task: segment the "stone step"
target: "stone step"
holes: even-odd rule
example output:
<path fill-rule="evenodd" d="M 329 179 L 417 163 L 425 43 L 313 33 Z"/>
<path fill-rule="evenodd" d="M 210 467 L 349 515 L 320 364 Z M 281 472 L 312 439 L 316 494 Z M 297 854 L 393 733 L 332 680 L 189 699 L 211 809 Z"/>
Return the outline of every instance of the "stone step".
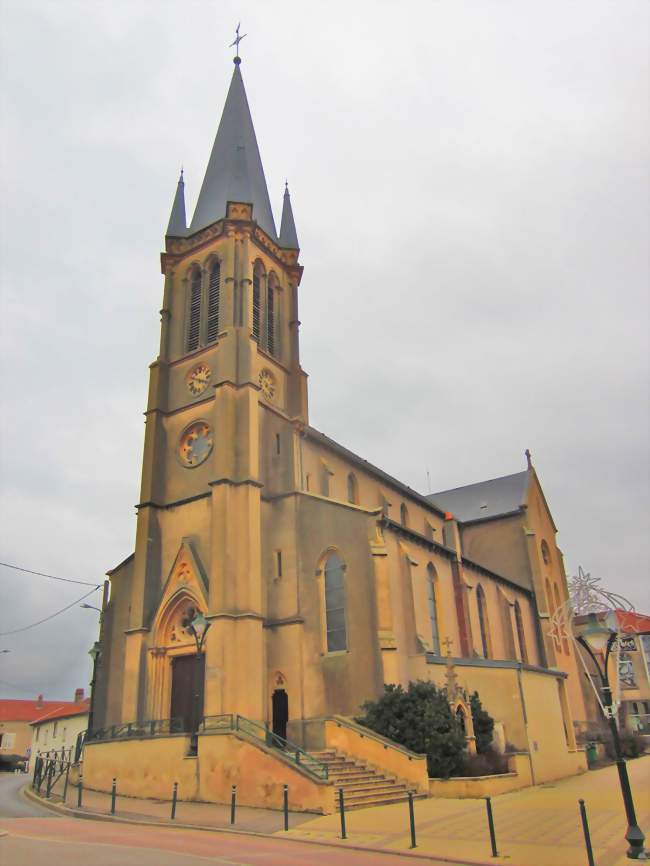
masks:
<path fill-rule="evenodd" d="M 351 800 L 355 800 L 359 797 L 365 797 L 366 795 L 374 797 L 385 794 L 402 794 L 406 795 L 406 789 L 404 785 L 389 785 L 373 785 L 372 787 L 360 788 L 352 787 L 343 789 L 343 794 L 347 800 L 348 796 Z"/>
<path fill-rule="evenodd" d="M 375 779 L 384 780 L 387 778 L 382 774 L 373 774 L 375 773 L 363 772 L 365 773 L 345 774 L 346 775 L 329 774 L 328 777 L 329 781 L 343 786 L 359 782 L 368 781 Z"/>
<path fill-rule="evenodd" d="M 397 787 L 405 789 L 405 785 L 393 779 L 388 779 L 382 778 L 380 779 L 375 779 L 363 780 L 359 782 L 355 782 L 345 785 L 340 785 L 335 787 L 342 787 L 345 793 L 356 791 L 360 792 L 377 790 L 378 788 Z"/>
<path fill-rule="evenodd" d="M 387 795 L 375 797 L 371 797 L 360 799 L 355 798 L 349 802 L 345 799 L 345 809 L 346 811 L 398 803 L 407 801 L 408 797 L 406 792 L 399 794 Z M 336 810 L 340 811 L 337 801 Z"/>

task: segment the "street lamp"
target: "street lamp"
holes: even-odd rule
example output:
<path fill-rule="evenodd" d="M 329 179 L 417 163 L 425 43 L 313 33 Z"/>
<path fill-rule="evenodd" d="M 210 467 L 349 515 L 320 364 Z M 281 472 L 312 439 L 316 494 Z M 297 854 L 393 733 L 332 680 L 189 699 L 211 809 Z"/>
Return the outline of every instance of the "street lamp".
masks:
<path fill-rule="evenodd" d="M 211 626 L 211 622 L 199 611 L 194 617 L 190 623 L 188 629 L 194 637 L 196 644 L 196 660 L 194 668 L 194 688 L 190 748 L 190 755 L 198 755 L 198 731 L 201 713 L 200 701 L 201 695 L 201 684 L 200 680 L 201 672 L 201 661 L 203 646 L 208 631 Z"/>
<path fill-rule="evenodd" d="M 609 627 L 606 615 L 604 623 L 600 621 L 596 612 L 587 614 L 587 622 L 576 636 L 576 640 L 588 654 L 595 667 L 601 682 L 601 689 L 603 697 L 602 706 L 610 727 L 616 756 L 616 762 L 628 826 L 625 837 L 629 844 L 627 854 L 628 858 L 646 860 L 647 856 L 644 845 L 644 836 L 637 823 L 633 799 L 628 776 L 626 763 L 622 754 L 618 728 L 616 720 L 608 671 L 609 658 L 617 638 L 617 630 Z M 603 654 L 604 658 L 602 668 L 598 661 L 597 654 Z"/>
<path fill-rule="evenodd" d="M 98 661 L 101 654 L 101 645 L 97 640 L 88 653 L 91 657 L 93 666 L 92 671 L 92 679 L 90 685 L 91 689 L 90 696 L 89 711 L 87 729 L 88 735 L 92 737 L 94 718 L 95 685 L 96 681 L 96 676 Z"/>

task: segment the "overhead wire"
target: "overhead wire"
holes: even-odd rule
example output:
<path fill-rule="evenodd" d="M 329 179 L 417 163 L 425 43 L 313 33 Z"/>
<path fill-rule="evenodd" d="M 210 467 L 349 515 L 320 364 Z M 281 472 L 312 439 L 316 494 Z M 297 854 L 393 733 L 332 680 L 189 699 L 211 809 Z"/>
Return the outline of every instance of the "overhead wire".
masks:
<path fill-rule="evenodd" d="M 48 616 L 32 624 L 16 629 L 4 632 L 0 632 L 0 636 L 6 636 L 16 634 L 28 630 L 44 623 L 52 619 L 73 607 L 101 588 L 101 585 L 96 585 L 92 589 L 81 597 L 63 608 Z"/>
<path fill-rule="evenodd" d="M 62 577 L 31 570 L 15 565 L 3 562 L 0 562 L 0 566 L 20 571 L 26 573 L 64 582 L 95 587 L 97 584 L 85 581 Z"/>

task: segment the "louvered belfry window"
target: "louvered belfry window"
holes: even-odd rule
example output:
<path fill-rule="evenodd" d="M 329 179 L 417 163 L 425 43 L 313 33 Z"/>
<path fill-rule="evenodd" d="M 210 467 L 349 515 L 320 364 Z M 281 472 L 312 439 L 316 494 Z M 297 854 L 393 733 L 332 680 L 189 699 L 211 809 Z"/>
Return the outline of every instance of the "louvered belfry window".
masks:
<path fill-rule="evenodd" d="M 275 355 L 275 316 L 274 293 L 274 285 L 270 280 L 267 291 L 267 317 L 266 321 L 267 327 L 267 349 L 270 354 Z"/>
<path fill-rule="evenodd" d="M 193 351 L 199 347 L 200 332 L 201 305 L 201 272 L 199 268 L 195 268 L 191 277 L 190 302 L 188 335 L 187 340 L 187 347 L 188 351 Z"/>
<path fill-rule="evenodd" d="M 253 275 L 253 316 L 252 331 L 253 337 L 259 344 L 260 338 L 260 276 L 258 271 L 256 270 Z"/>
<path fill-rule="evenodd" d="M 207 325 L 207 343 L 211 343 L 216 341 L 219 331 L 220 280 L 220 266 L 219 262 L 215 262 L 211 268 L 208 292 Z"/>

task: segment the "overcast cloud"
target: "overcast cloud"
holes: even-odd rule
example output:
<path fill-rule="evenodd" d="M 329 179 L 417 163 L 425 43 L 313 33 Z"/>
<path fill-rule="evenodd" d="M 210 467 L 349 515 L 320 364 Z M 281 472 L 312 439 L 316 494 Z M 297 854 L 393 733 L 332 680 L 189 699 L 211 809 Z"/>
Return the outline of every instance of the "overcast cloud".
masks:
<path fill-rule="evenodd" d="M 309 375 L 311 424 L 422 492 L 435 491 L 521 470 L 528 446 L 555 518 L 569 573 L 580 565 L 648 612 L 648 2 L 635 0 L 422 2 L 93 2 L 1 0 L 2 181 L 1 214 L 2 483 L 0 560 L 44 572 L 97 582 L 133 549 L 148 371 L 157 354 L 162 283 L 159 256 L 180 165 L 185 167 L 189 214 L 193 209 L 231 76 L 233 27 L 242 19 L 242 68 L 277 222 L 285 176 L 289 178 L 305 270 L 300 299 L 302 363 Z M 91 677 L 86 653 L 96 636 L 96 612 L 73 608 L 50 623 L 0 640 L 0 696 L 68 697 Z M 85 589 L 3 569 L 0 573 L 0 632 L 22 627 L 76 600 Z"/>

